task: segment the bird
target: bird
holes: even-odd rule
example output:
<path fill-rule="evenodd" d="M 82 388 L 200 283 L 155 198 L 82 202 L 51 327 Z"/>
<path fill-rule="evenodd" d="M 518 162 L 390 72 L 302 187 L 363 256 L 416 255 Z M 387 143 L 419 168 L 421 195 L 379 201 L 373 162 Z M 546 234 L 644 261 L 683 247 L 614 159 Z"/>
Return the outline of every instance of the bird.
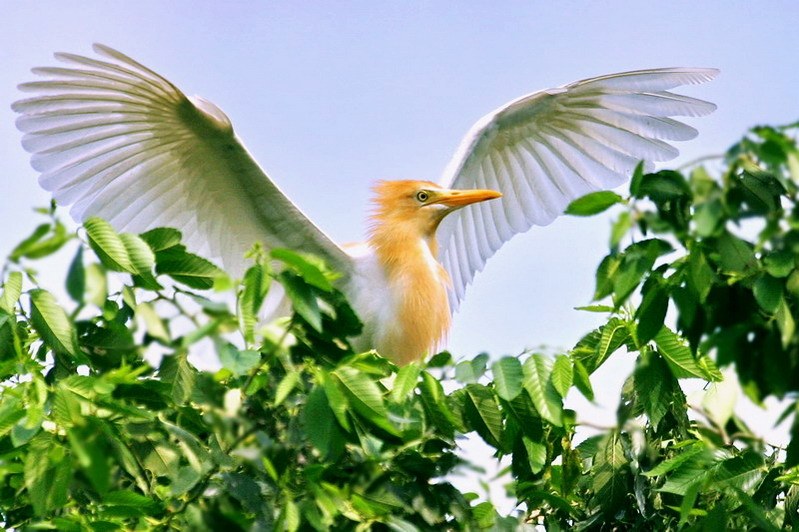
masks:
<path fill-rule="evenodd" d="M 31 166 L 40 173 L 39 184 L 61 205 L 71 205 L 70 214 L 78 223 L 95 216 L 105 219 L 118 231 L 142 232 L 159 226 L 180 229 L 188 249 L 218 260 L 231 275 L 241 275 L 248 264 L 244 254 L 258 241 L 267 249 L 285 248 L 319 256 L 342 275 L 336 282 L 363 323 L 363 332 L 351 342 L 356 349 L 373 349 L 399 366 L 422 359 L 444 345 L 451 320 L 475 275 L 504 243 L 515 235 L 554 221 L 571 201 L 590 192 L 614 188 L 626 182 L 641 160 L 650 171 L 655 162 L 670 160 L 679 154 L 670 141 L 692 140 L 699 132 L 673 116 L 703 117 L 717 108 L 710 102 L 670 92 L 678 86 L 708 82 L 719 74 L 712 68 L 659 68 L 599 76 L 518 97 L 484 116 L 469 130 L 439 180 L 379 181 L 374 187 L 374 211 L 369 215 L 367 237 L 361 244 L 337 245 L 287 198 L 248 152 L 223 110 L 200 96 L 188 96 L 162 76 L 113 48 L 95 43 L 93 57 L 57 52 L 54 57 L 66 66 L 36 67 L 31 72 L 46 79 L 19 84 L 20 91 L 33 94 L 12 104 L 24 149 L 32 153 Z"/>

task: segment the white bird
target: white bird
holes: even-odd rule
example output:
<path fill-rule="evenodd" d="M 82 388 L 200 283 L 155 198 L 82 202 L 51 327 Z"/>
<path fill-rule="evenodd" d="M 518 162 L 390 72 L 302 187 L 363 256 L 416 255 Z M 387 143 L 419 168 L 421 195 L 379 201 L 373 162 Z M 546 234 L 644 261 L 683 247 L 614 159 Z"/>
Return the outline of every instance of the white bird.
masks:
<path fill-rule="evenodd" d="M 422 358 L 445 339 L 452 315 L 474 276 L 505 242 L 535 225 L 549 225 L 571 201 L 591 191 L 616 187 L 628 179 L 640 159 L 648 163 L 672 159 L 679 153 L 668 141 L 692 139 L 698 131 L 670 116 L 704 116 L 716 108 L 712 103 L 668 92 L 679 85 L 709 82 L 719 71 L 706 68 L 668 68 L 636 71 L 597 77 L 519 97 L 482 118 L 469 131 L 438 183 L 427 181 L 382 182 L 375 188 L 377 209 L 366 243 L 350 247 L 336 245 L 279 190 L 238 139 L 227 116 L 209 100 L 187 96 L 164 78 L 116 50 L 98 44 L 93 47 L 103 60 L 58 52 L 55 57 L 71 66 L 33 68 L 47 80 L 20 84 L 20 89 L 37 95 L 14 103 L 25 149 L 32 153 L 32 166 L 41 173 L 39 181 L 80 222 L 94 215 L 108 220 L 118 231 L 140 232 L 163 225 L 181 230 L 188 248 L 220 260 L 229 273 L 240 275 L 246 265 L 244 254 L 258 240 L 268 249 L 288 248 L 318 255 L 343 274 L 339 284 L 365 325 L 356 346 L 375 349 L 399 365 Z"/>

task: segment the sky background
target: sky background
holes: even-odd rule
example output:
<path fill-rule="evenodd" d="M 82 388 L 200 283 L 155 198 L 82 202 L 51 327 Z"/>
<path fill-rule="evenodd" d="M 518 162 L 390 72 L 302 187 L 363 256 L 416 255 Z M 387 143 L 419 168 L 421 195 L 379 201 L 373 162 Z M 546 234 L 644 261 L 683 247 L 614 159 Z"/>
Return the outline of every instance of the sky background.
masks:
<path fill-rule="evenodd" d="M 46 205 L 50 196 L 39 188 L 16 129 L 10 103 L 22 97 L 15 85 L 32 79 L 30 67 L 54 64 L 53 51 L 90 54 L 93 41 L 111 45 L 158 72 L 189 94 L 199 94 L 223 108 L 250 151 L 288 196 L 334 239 L 341 242 L 362 240 L 371 184 L 378 179 L 437 179 L 463 136 L 476 119 L 508 101 L 529 92 L 603 74 L 654 67 L 693 66 L 721 68 L 721 76 L 711 83 L 684 89 L 684 93 L 717 103 L 718 109 L 712 116 L 688 121 L 701 132 L 696 140 L 677 144 L 682 154 L 673 164 L 722 152 L 753 124 L 784 124 L 799 119 L 798 2 L 644 1 L 560 2 L 222 2 L 210 1 L 128 2 L 6 1 L 0 2 L 0 159 L 2 163 L 0 206 L 0 256 L 4 256 L 41 221 L 31 208 Z M 459 357 L 472 357 L 485 350 L 495 357 L 542 345 L 567 349 L 605 317 L 572 310 L 591 301 L 595 267 L 607 251 L 610 217 L 563 218 L 545 228 L 536 228 L 506 245 L 477 277 L 455 319 L 448 346 Z M 585 410 L 595 421 L 612 423 L 615 402 L 630 361 L 618 354 L 597 375 L 600 409 Z M 44 284 L 55 289 L 61 286 L 71 250 L 42 265 Z"/>

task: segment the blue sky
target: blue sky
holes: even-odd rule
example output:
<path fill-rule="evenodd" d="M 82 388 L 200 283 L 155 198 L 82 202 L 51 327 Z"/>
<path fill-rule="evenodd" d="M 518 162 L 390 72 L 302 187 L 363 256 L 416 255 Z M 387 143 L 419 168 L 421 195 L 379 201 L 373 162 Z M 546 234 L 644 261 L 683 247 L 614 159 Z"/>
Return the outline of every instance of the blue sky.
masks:
<path fill-rule="evenodd" d="M 592 76 L 633 69 L 673 66 L 712 66 L 723 71 L 715 82 L 686 90 L 690 94 L 719 104 L 716 114 L 690 122 L 701 131 L 697 140 L 679 144 L 682 161 L 723 151 L 749 127 L 761 123 L 781 124 L 798 119 L 799 112 L 796 22 L 799 18 L 799 2 L 693 1 L 652 2 L 607 0 L 600 2 L 223 2 L 201 1 L 138 2 L 8 1 L 0 2 L 0 50 L 4 50 L 0 83 L 0 158 L 3 162 L 3 193 L 0 200 L 0 254 L 4 254 L 39 222 L 30 209 L 48 202 L 20 145 L 9 104 L 20 97 L 15 84 L 31 79 L 29 68 L 52 63 L 52 52 L 90 53 L 92 41 L 111 45 L 162 74 L 186 92 L 210 99 L 225 111 L 251 152 L 283 190 L 320 226 L 339 242 L 362 239 L 371 183 L 381 178 L 437 179 L 465 132 L 483 114 L 522 94 Z M 567 349 L 602 318 L 572 309 L 591 301 L 594 269 L 606 251 L 609 217 L 586 219 L 566 218 L 518 237 L 500 251 L 478 277 L 454 321 L 449 344 L 455 354 L 471 357 L 484 350 L 497 357 L 544 344 Z M 45 284 L 61 286 L 66 254 L 43 268 Z M 617 396 L 619 372 L 608 370 L 604 378 L 612 396 Z"/>

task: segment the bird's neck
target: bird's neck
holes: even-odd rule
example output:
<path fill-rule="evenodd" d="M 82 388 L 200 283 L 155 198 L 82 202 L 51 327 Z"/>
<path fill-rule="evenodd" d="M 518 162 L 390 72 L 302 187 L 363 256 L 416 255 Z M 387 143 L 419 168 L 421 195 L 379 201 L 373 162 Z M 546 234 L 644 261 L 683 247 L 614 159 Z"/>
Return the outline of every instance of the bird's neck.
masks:
<path fill-rule="evenodd" d="M 450 327 L 450 314 L 447 295 L 449 280 L 446 270 L 437 261 L 437 246 L 434 231 L 426 232 L 409 223 L 378 223 L 373 229 L 368 241 L 385 273 L 394 296 L 398 326 L 395 330 L 387 331 L 382 342 L 384 351 L 390 351 L 389 357 L 396 363 L 403 364 L 422 358 L 442 342 Z"/>

